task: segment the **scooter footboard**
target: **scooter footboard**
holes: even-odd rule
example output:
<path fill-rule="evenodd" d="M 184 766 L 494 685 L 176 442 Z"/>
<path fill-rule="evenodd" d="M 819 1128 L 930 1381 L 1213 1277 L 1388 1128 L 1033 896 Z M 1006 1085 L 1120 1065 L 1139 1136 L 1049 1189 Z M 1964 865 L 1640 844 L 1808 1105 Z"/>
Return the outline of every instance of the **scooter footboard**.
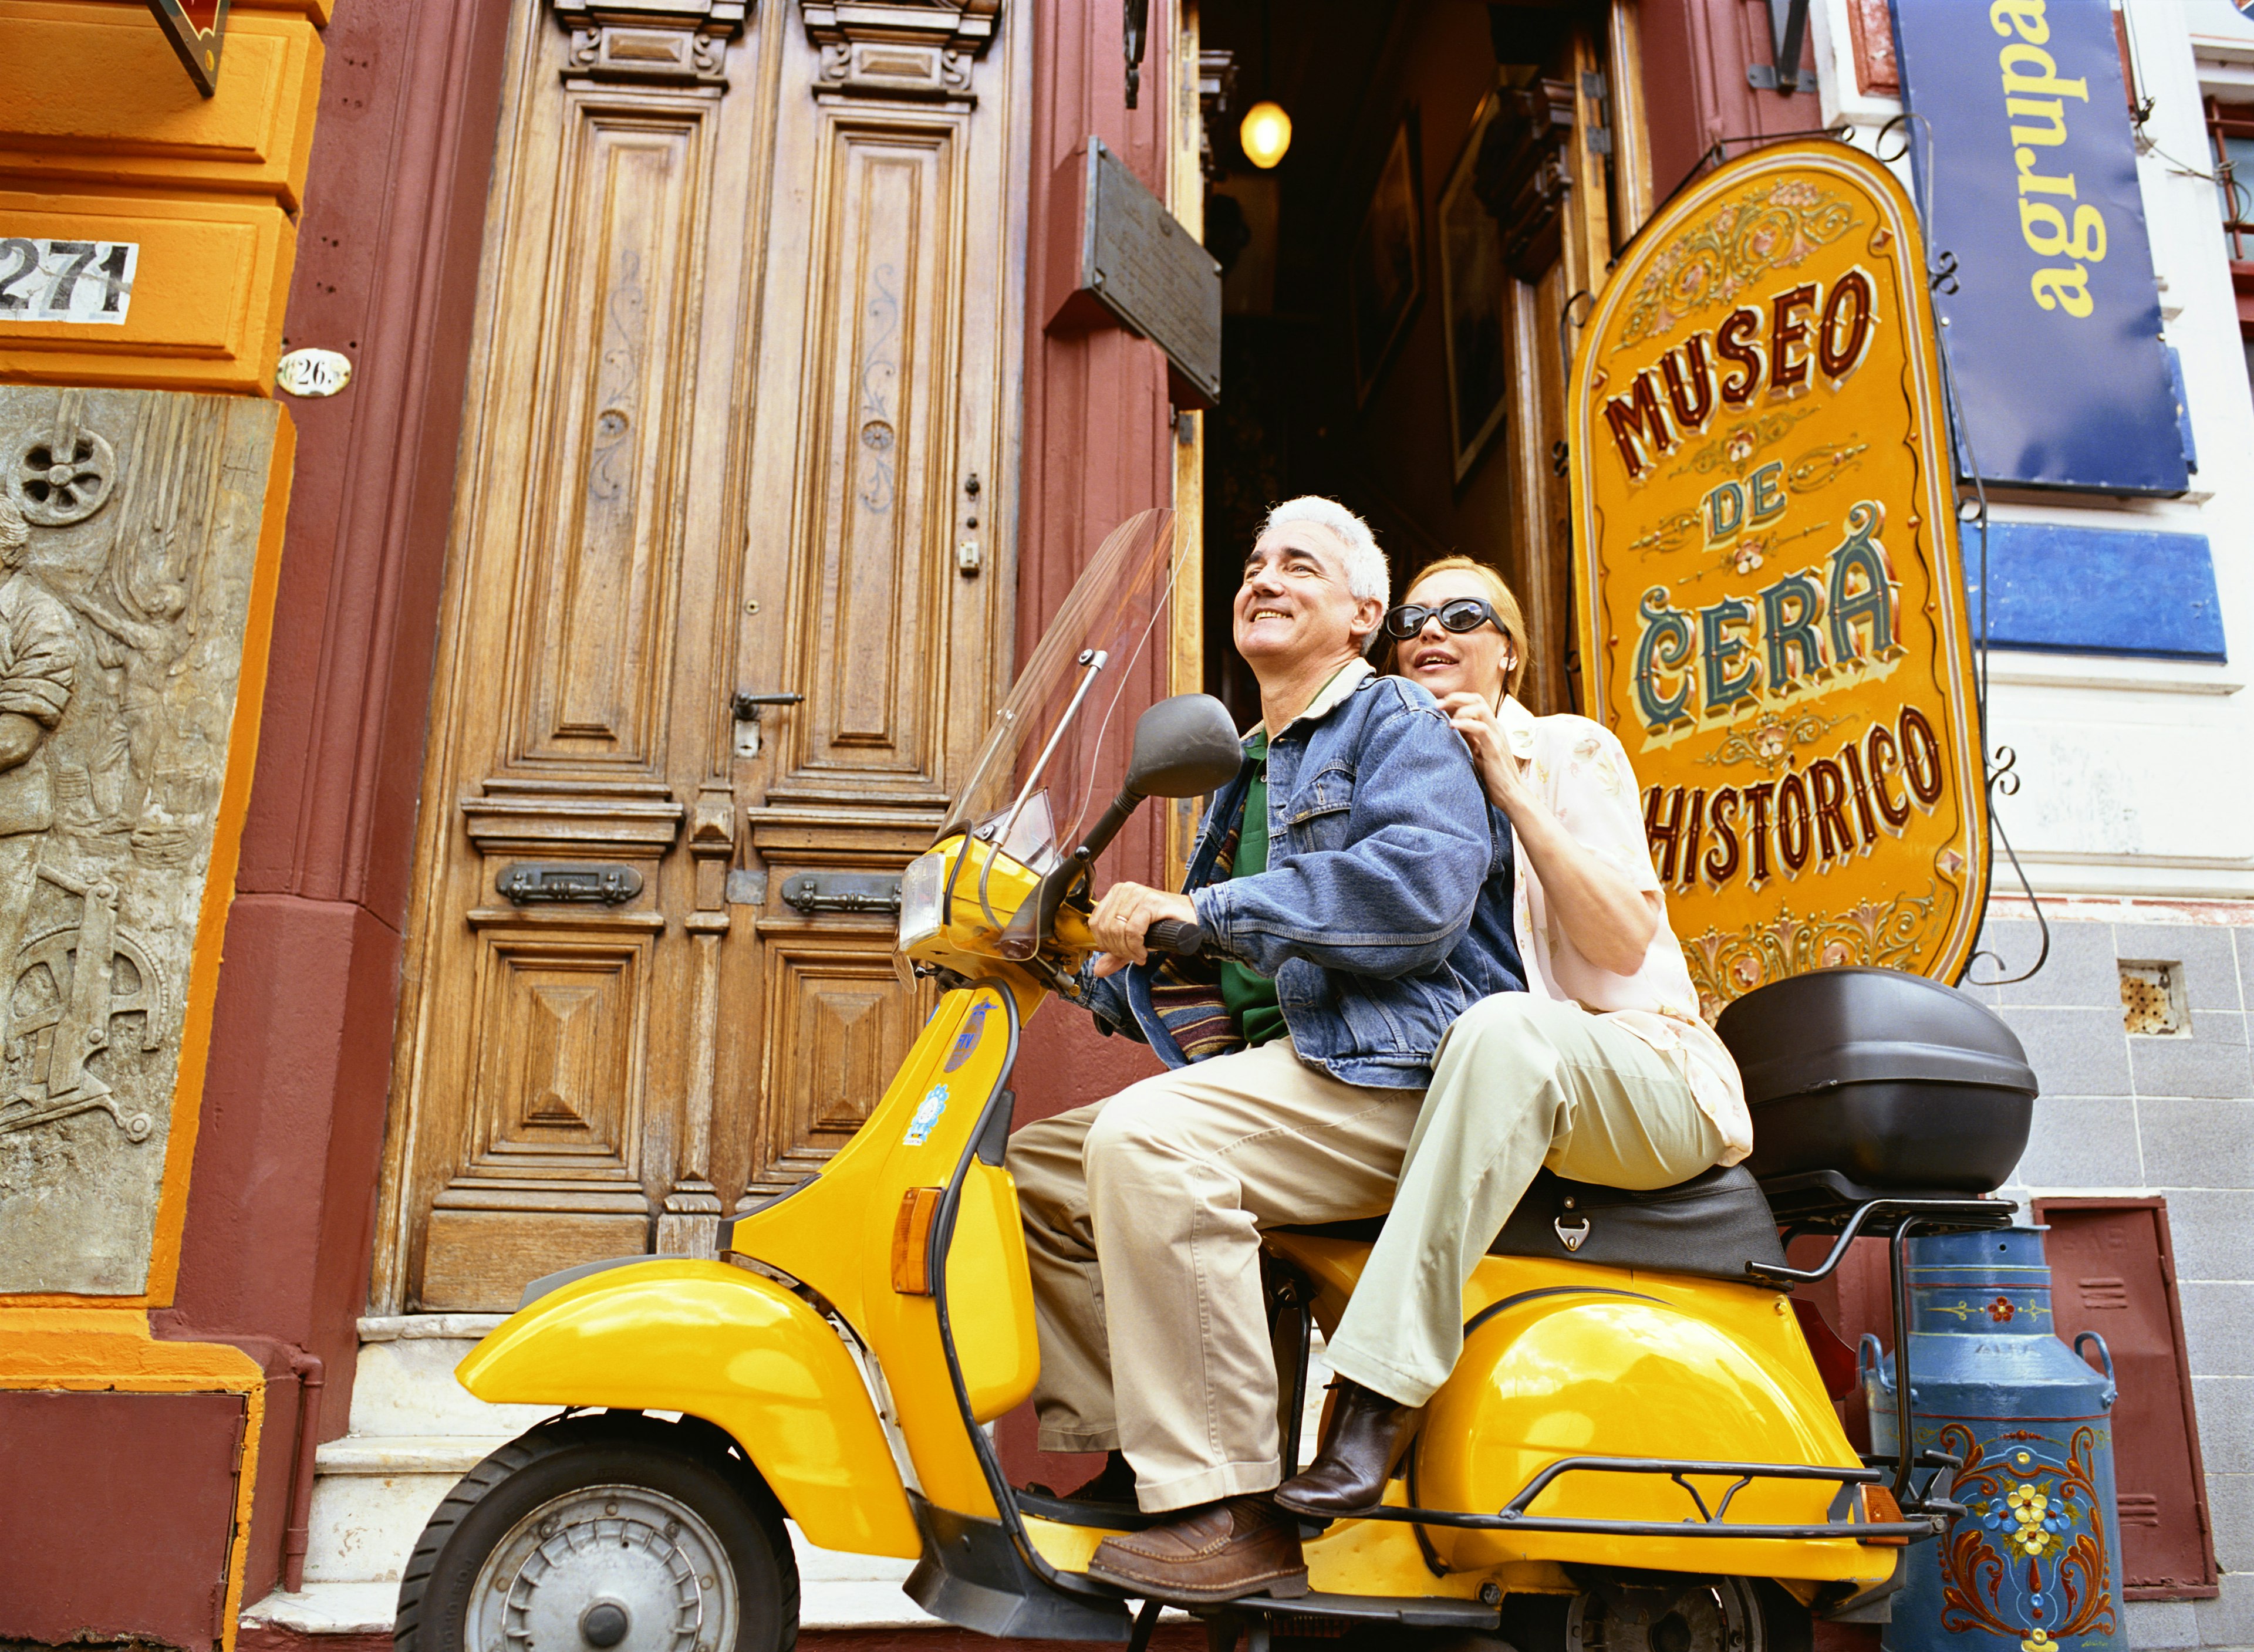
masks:
<path fill-rule="evenodd" d="M 834 1330 L 802 1299 L 766 1278 L 730 1264 L 691 1259 L 654 1259 L 590 1276 L 550 1292 L 505 1320 L 457 1367 L 458 1380 L 475 1396 L 492 1403 L 680 1411 L 711 1422 L 736 1439 L 808 1541 L 823 1548 L 914 1558 L 923 1548 L 897 1467 L 859 1373 Z"/>

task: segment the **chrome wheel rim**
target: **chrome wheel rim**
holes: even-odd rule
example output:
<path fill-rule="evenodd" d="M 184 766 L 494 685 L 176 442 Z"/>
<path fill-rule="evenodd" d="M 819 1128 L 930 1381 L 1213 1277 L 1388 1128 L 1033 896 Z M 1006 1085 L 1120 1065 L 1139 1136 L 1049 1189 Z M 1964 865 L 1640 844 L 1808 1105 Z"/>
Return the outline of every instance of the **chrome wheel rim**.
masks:
<path fill-rule="evenodd" d="M 486 1558 L 472 1592 L 465 1642 L 470 1652 L 733 1652 L 742 1619 L 737 1583 L 724 1548 L 708 1523 L 690 1506 L 655 1490 L 626 1484 L 579 1488 L 546 1502 L 521 1519 Z"/>
<path fill-rule="evenodd" d="M 1567 1652 L 1763 1652 L 1762 1626 L 1747 1584 L 1741 1578 L 1722 1578 L 1690 1585 L 1671 1598 L 1661 1589 L 1611 1588 L 1577 1596 L 1568 1611 L 1565 1641 Z"/>

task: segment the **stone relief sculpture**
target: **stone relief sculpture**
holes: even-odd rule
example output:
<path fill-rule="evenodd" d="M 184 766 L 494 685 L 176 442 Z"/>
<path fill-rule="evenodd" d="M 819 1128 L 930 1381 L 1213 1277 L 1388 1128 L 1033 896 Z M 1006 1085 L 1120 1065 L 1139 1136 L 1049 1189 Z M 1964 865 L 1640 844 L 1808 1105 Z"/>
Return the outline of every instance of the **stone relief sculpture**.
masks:
<path fill-rule="evenodd" d="M 237 398 L 0 386 L 0 1292 L 136 1293 L 144 1289 L 178 1086 L 186 997 L 214 850 L 240 823 L 219 820 L 278 410 Z"/>

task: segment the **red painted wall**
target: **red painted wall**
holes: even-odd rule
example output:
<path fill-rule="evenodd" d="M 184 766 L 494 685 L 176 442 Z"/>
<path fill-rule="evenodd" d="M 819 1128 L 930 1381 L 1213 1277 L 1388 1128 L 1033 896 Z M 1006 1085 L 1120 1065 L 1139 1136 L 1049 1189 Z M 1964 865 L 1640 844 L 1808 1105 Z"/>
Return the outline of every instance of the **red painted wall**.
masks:
<path fill-rule="evenodd" d="M 221 1633 L 236 1495 L 234 1454 L 247 1420 L 245 1401 L 236 1394 L 141 1394 L 0 1391 L 0 1506 L 10 1511 L 0 1554 L 10 1635 L 53 1644 L 130 1636 L 181 1647 L 214 1644 Z M 89 1454 L 86 1445 L 97 1439 L 108 1449 Z"/>
<path fill-rule="evenodd" d="M 1788 96 L 1751 88 L 1745 73 L 1749 64 L 1770 64 L 1774 52 L 1767 0 L 1642 0 L 1639 7 L 1648 122 L 1651 136 L 1653 186 L 1657 199 L 1663 199 L 1686 178 L 1708 148 L 1723 139 L 1805 130 L 1821 125 L 1820 101 L 1815 91 L 1813 37 L 1802 44 L 1803 90 Z M 1749 145 L 1732 143 L 1726 150 L 1731 158 L 1746 152 Z"/>
<path fill-rule="evenodd" d="M 344 1432 L 368 1273 L 414 820 L 427 720 L 432 654 L 508 0 L 425 0 L 415 6 L 343 5 L 326 34 L 326 63 L 284 345 L 334 347 L 354 359 L 354 382 L 336 398 L 292 402 L 299 438 L 256 780 L 227 939 L 175 1306 L 154 1317 L 160 1337 L 239 1343 L 280 1376 L 270 1381 L 244 1604 L 273 1588 L 280 1566 L 299 1404 L 288 1351 L 310 1351 L 327 1367 L 318 1438 Z"/>
<path fill-rule="evenodd" d="M 1120 17 L 1116 9 L 1054 0 L 1023 12 L 1035 31 L 1024 420 L 1018 563 L 1017 658 L 1026 657 L 1093 551 L 1113 526 L 1138 511 L 1172 504 L 1174 461 L 1165 357 L 1158 346 L 1116 328 L 1053 335 L 1045 326 L 1066 295 L 1052 289 L 1045 253 L 1053 239 L 1078 234 L 1068 217 L 1072 192 L 1059 179 L 1091 134 L 1100 136 L 1155 191 L 1163 191 L 1164 113 L 1171 83 L 1168 7 L 1155 7 L 1138 109 L 1125 108 Z M 1068 1005 L 1051 1004 L 1027 1027 L 1020 1062 L 1019 1121 L 1045 1116 L 1105 1096 L 1158 1067 L 1142 1046 L 1096 1035 L 1088 1017 Z M 1158 811 L 1150 808 L 1131 822 L 1099 871 L 1099 886 L 1118 877 L 1157 878 Z"/>
<path fill-rule="evenodd" d="M 1054 336 L 1045 326 L 1065 294 L 1050 289 L 1046 251 L 1054 237 L 1077 234 L 1065 216 L 1071 192 L 1058 180 L 1091 133 L 1101 136 L 1154 192 L 1164 193 L 1164 120 L 1172 81 L 1171 5 L 1154 5 L 1138 109 L 1126 109 L 1120 14 L 1116 7 L 1048 0 L 1026 12 L 1036 32 L 1032 118 L 1018 622 L 1018 659 L 1025 659 L 1103 535 L 1129 514 L 1172 502 L 1173 449 L 1165 358 L 1158 347 L 1116 328 Z M 1124 1039 L 1099 1037 L 1087 1015 L 1067 1004 L 1050 1003 L 1026 1027 L 1018 1068 L 1018 1122 L 1044 1117 L 1103 1097 L 1160 1067 L 1145 1047 Z M 1101 1466 L 1097 1459 L 1047 1458 L 1035 1451 L 1029 1409 L 1002 1419 L 997 1435 L 1013 1478 L 1039 1480 L 1066 1490 Z M 1157 809 L 1145 808 L 1099 867 L 1098 887 L 1119 877 L 1155 880 L 1159 872 Z"/>

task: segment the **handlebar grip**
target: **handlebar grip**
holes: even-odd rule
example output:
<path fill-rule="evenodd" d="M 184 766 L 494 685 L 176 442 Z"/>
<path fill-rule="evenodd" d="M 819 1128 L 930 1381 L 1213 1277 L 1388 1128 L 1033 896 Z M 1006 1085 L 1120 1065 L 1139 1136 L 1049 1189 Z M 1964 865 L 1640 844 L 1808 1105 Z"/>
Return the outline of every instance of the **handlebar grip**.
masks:
<path fill-rule="evenodd" d="M 1161 919 L 1152 924 L 1145 932 L 1144 942 L 1147 949 L 1152 952 L 1164 952 L 1184 957 L 1194 956 L 1200 950 L 1204 938 L 1201 928 L 1194 922 L 1169 919 Z"/>

